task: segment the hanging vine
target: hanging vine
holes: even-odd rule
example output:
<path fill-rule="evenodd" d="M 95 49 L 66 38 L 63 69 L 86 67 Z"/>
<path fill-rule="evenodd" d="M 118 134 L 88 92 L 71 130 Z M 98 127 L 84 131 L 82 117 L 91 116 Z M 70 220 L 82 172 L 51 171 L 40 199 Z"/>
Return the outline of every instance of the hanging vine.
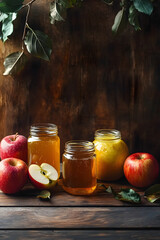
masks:
<path fill-rule="evenodd" d="M 36 57 L 49 61 L 52 51 L 52 42 L 48 35 L 38 30 L 34 30 L 29 24 L 28 21 L 32 5 L 37 0 L 32 0 L 24 4 L 24 0 L 0 0 L 0 38 L 2 42 L 6 42 L 9 37 L 14 31 L 14 21 L 18 16 L 21 9 L 25 8 L 27 9 L 26 14 L 24 26 L 22 34 L 22 42 L 20 50 L 12 53 L 5 58 L 4 63 L 5 70 L 3 75 L 10 75 L 20 70 L 24 65 L 26 61 L 27 57 L 24 52 L 26 48 L 29 53 Z M 117 33 L 123 30 L 128 23 L 137 31 L 142 30 L 139 21 L 139 16 L 142 14 L 151 15 L 158 1 L 154 0 L 120 0 L 120 9 L 115 18 L 112 28 L 113 33 Z M 49 15 L 50 19 L 50 23 L 53 24 L 57 21 L 64 21 L 66 17 L 67 9 L 75 7 L 80 7 L 85 0 L 55 0 L 50 3 L 50 11 Z M 115 0 L 100 0 L 100 4 L 113 5 Z"/>

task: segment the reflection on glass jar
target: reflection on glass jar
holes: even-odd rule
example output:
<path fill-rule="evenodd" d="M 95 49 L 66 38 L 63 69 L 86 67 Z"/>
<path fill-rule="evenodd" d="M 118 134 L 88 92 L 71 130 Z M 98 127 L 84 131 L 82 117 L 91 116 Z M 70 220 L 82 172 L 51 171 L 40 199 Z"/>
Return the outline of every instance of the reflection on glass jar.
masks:
<path fill-rule="evenodd" d="M 95 138 L 94 142 L 97 161 L 97 178 L 101 180 L 110 181 L 112 181 L 117 180 L 123 176 L 123 166 L 124 162 L 128 155 L 128 148 L 124 141 L 122 140 L 121 139 L 121 133 L 117 130 L 104 129 L 100 129 L 95 132 Z"/>
<path fill-rule="evenodd" d="M 58 129 L 56 125 L 48 123 L 43 123 L 41 124 L 36 124 L 31 126 L 30 129 L 30 135 L 28 138 L 28 164 L 36 164 L 40 165 L 45 162 L 53 166 L 57 171 L 60 177 L 60 140 L 58 136 Z"/>
<path fill-rule="evenodd" d="M 96 188 L 97 181 L 96 180 L 96 160 L 94 148 L 94 144 L 92 142 L 86 141 L 78 141 L 74 140 L 76 141 L 70 141 L 65 144 L 65 151 L 63 155 L 62 162 L 63 185 L 64 190 L 68 192 L 69 193 L 76 195 L 87 195 L 92 193 Z"/>

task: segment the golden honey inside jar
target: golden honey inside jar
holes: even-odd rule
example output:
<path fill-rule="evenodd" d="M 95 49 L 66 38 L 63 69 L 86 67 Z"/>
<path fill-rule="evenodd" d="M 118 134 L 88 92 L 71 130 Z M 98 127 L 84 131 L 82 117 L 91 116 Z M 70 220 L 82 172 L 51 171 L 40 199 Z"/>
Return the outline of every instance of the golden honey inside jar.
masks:
<path fill-rule="evenodd" d="M 97 161 L 97 177 L 99 180 L 110 181 L 114 181 L 120 179 L 123 175 L 123 168 L 124 162 L 128 155 L 129 154 L 127 145 L 125 143 L 121 138 L 121 134 L 120 131 L 112 129 L 100 129 L 95 132 L 95 141 L 94 139 L 95 150 Z"/>
<path fill-rule="evenodd" d="M 28 163 L 29 165 L 34 164 L 40 165 L 43 163 L 47 163 L 53 166 L 57 171 L 59 176 L 60 176 L 60 139 L 58 136 L 58 129 L 56 125 L 48 123 L 43 123 L 41 124 L 36 124 L 31 126 L 30 129 L 30 135 L 28 138 Z"/>
<path fill-rule="evenodd" d="M 62 158 L 62 166 L 63 182 L 63 186 L 64 190 L 71 194 L 76 195 L 88 195 L 92 193 L 93 193 L 96 188 L 97 181 L 96 180 L 96 158 L 94 149 L 94 145 L 92 142 L 86 141 L 78 141 L 74 140 L 76 141 L 70 141 L 65 144 L 65 151 Z"/>

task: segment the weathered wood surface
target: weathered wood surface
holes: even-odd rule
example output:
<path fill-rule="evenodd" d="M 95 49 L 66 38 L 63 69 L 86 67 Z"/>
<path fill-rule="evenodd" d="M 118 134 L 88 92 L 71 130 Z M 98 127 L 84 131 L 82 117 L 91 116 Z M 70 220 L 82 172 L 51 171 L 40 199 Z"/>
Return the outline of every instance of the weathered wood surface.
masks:
<path fill-rule="evenodd" d="M 120 7 L 109 7 L 103 1 L 97 0 L 85 0 L 80 9 L 72 9 L 68 11 L 66 22 L 57 23 L 54 25 L 50 25 L 48 14 L 50 0 L 39 0 L 33 5 L 29 23 L 35 29 L 43 30 L 53 39 L 53 52 L 50 63 L 45 62 L 34 58 L 28 64 L 26 70 L 20 75 L 13 78 L 2 76 L 3 70 L 3 61 L 5 56 L 12 52 L 20 49 L 21 45 L 20 41 L 21 39 L 25 9 L 22 12 L 22 19 L 20 19 L 16 31 L 8 42 L 4 45 L 0 42 L 0 115 L 1 119 L 0 124 L 0 138 L 11 133 L 17 132 L 28 135 L 28 129 L 31 124 L 35 122 L 52 122 L 58 125 L 61 139 L 61 152 L 64 148 L 64 142 L 71 139 L 84 139 L 93 140 L 94 131 L 99 128 L 114 128 L 118 129 L 122 132 L 122 136 L 128 144 L 131 152 L 140 151 L 147 151 L 159 158 L 160 154 L 159 142 L 160 128 L 160 113 L 159 109 L 160 95 L 160 72 L 159 68 L 160 56 L 160 37 L 159 28 L 160 14 L 155 11 L 151 20 L 146 17 L 142 25 L 143 29 L 141 32 L 135 32 L 130 28 L 120 35 L 116 37 L 111 34 L 111 27 L 115 16 Z"/>
<path fill-rule="evenodd" d="M 152 228 L 156 229 L 160 229 L 159 218 L 160 220 L 160 213 L 159 208 L 155 207 L 104 207 L 41 207 L 0 207 L 1 218 L 0 219 L 0 229 L 4 230 L 7 229 L 41 229 L 45 228 L 54 229 L 118 229 L 125 229 L 129 228 L 138 229 Z"/>
<path fill-rule="evenodd" d="M 130 231 L 119 230 L 115 231 L 111 230 L 82 230 L 84 231 L 78 230 L 64 230 L 58 231 L 59 230 L 54 231 L 52 230 L 43 231 L 45 230 L 39 231 L 33 231 L 19 230 L 11 231 L 13 230 L 7 231 L 1 231 L 0 229 L 0 237 L 1 239 L 10 240 L 16 239 L 17 240 L 35 239 L 44 240 L 54 239 L 59 240 L 63 239 L 72 240 L 72 239 L 77 240 L 81 239 L 86 240 L 90 239 L 93 240 L 97 239 L 100 240 L 122 240 L 126 239 L 137 240 L 159 240 L 160 236 L 160 231 L 155 230 L 151 230 L 148 232 L 147 230 L 139 231 L 134 230 Z"/>
<path fill-rule="evenodd" d="M 0 239 L 41 239 L 45 240 L 52 239 L 99 239 L 111 239 L 115 240 L 128 239 L 149 240 L 160 239 L 160 228 L 159 221 L 160 217 L 159 204 L 149 204 L 143 199 L 140 205 L 126 204 L 114 199 L 111 195 L 106 193 L 101 189 L 97 189 L 95 193 L 91 196 L 73 196 L 64 192 L 60 181 L 50 201 L 44 201 L 40 200 L 35 197 L 26 195 L 27 192 L 34 189 L 28 184 L 25 189 L 18 194 L 14 195 L 6 195 L 0 192 Z M 116 190 L 128 187 L 127 183 L 122 181 L 117 183 L 109 183 Z M 142 196 L 145 192 L 139 190 L 139 191 Z"/>
<path fill-rule="evenodd" d="M 62 185 L 61 179 L 60 178 L 58 185 L 57 185 L 52 193 L 50 201 L 43 201 L 39 199 L 36 198 L 36 193 L 38 196 L 38 191 L 34 189 L 34 187 L 29 184 L 20 192 L 14 195 L 10 195 L 4 194 L 0 191 L 0 206 L 4 207 L 11 206 L 19 207 L 19 206 L 23 207 L 27 206 L 28 207 L 40 206 L 43 207 L 48 206 L 59 207 L 63 206 L 68 207 L 87 207 L 85 206 L 92 207 L 98 207 L 121 206 L 119 207 L 126 206 L 137 206 L 132 204 L 123 202 L 115 199 L 112 194 L 109 194 L 105 192 L 104 188 L 100 187 L 98 187 L 98 185 L 96 190 L 92 195 L 88 196 L 77 196 L 71 195 L 67 193 L 63 190 Z M 142 201 L 138 206 L 155 206 L 159 207 L 159 203 L 149 203 L 144 197 L 144 193 L 141 189 L 133 188 L 135 190 L 140 194 Z M 107 186 L 112 186 L 112 188 L 116 191 L 120 191 L 121 188 L 130 188 L 132 187 L 125 182 L 127 181 L 122 181 L 118 183 L 114 183 L 104 184 Z"/>

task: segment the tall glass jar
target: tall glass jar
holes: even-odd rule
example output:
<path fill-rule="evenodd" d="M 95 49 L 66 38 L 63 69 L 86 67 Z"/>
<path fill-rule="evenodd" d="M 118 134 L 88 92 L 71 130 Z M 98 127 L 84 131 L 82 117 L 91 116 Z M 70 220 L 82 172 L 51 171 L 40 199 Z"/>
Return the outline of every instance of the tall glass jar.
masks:
<path fill-rule="evenodd" d="M 70 141 L 65 144 L 65 151 L 62 158 L 62 166 L 63 182 L 63 186 L 64 190 L 71 194 L 78 195 L 87 195 L 92 193 L 96 188 L 97 181 L 96 180 L 96 159 L 95 154 L 94 145 L 92 142 L 86 141 L 80 141 L 76 140 L 78 141 Z"/>
<path fill-rule="evenodd" d="M 39 123 L 41 124 L 36 124 L 31 126 L 30 129 L 30 135 L 28 138 L 28 164 L 36 164 L 40 165 L 43 163 L 47 163 L 53 166 L 57 171 L 60 177 L 60 139 L 58 136 L 58 129 L 56 125 L 48 123 Z"/>
<path fill-rule="evenodd" d="M 100 129 L 95 132 L 95 138 L 94 142 L 96 155 L 97 159 L 97 178 L 100 180 L 108 181 L 112 181 L 120 179 L 123 175 L 123 166 L 124 162 L 128 155 L 129 154 L 127 145 L 125 143 L 121 138 L 121 134 L 120 131 L 112 129 Z"/>

